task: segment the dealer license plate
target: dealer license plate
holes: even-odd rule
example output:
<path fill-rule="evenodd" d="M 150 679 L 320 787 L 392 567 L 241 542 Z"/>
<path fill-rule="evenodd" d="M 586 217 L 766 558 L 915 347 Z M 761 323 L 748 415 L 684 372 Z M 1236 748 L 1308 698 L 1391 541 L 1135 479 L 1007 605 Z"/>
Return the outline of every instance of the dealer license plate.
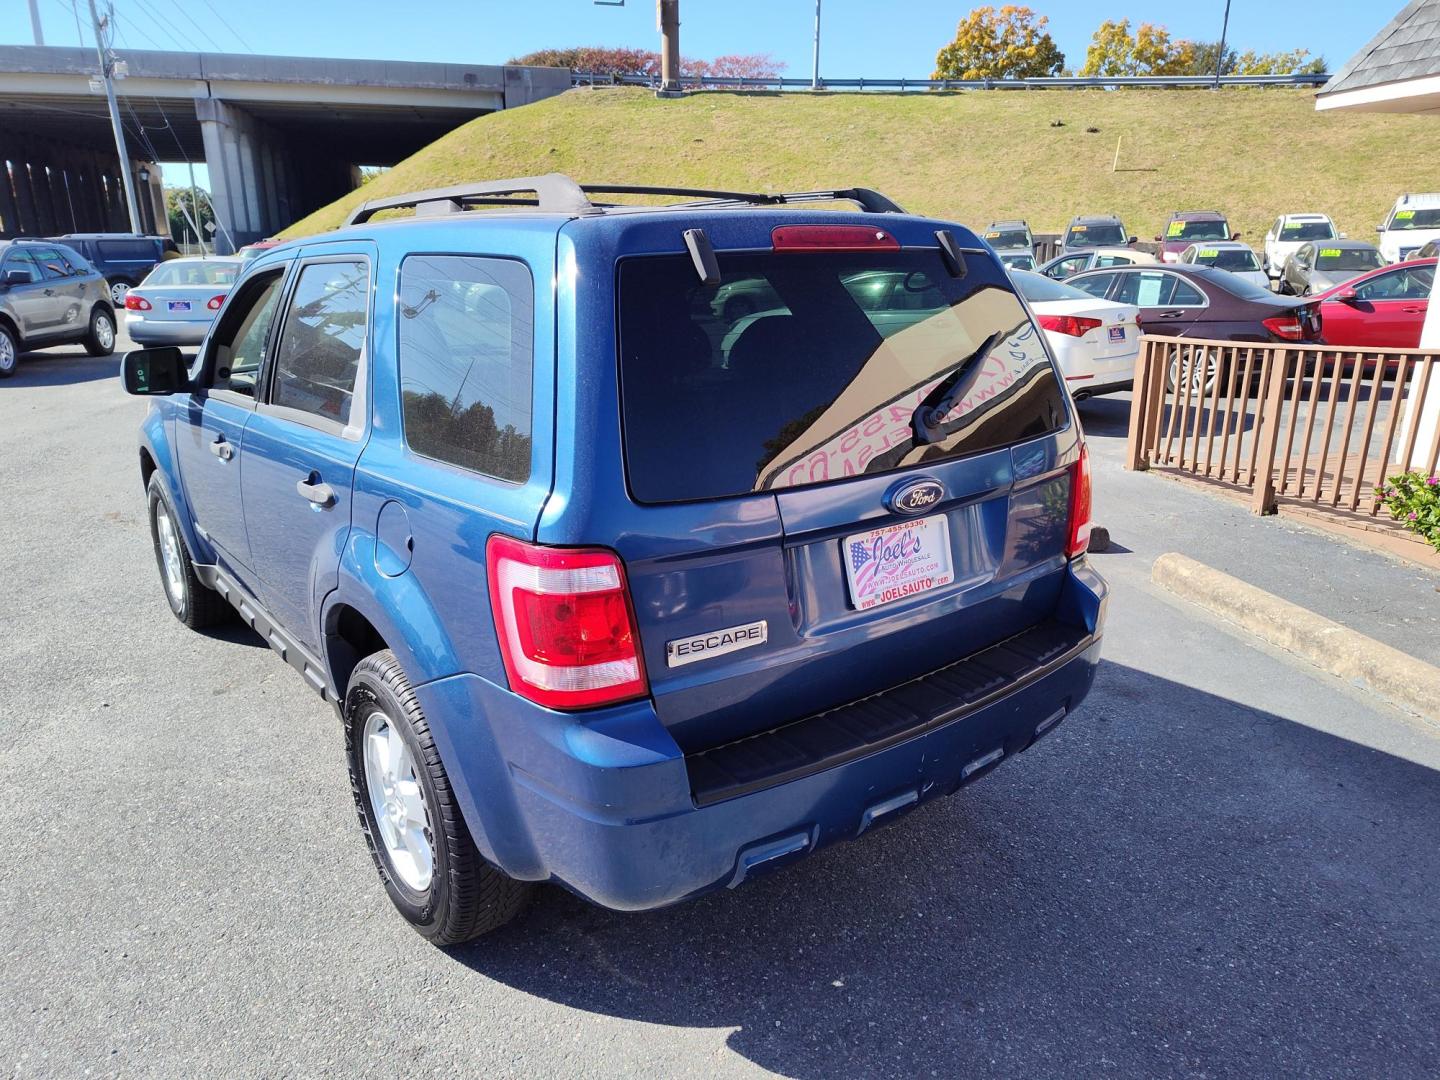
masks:
<path fill-rule="evenodd" d="M 843 557 L 852 605 L 862 611 L 917 595 L 950 584 L 954 579 L 947 516 L 936 515 L 847 536 L 842 542 Z"/>
<path fill-rule="evenodd" d="M 1113 326 L 1108 329 L 1109 341 L 1113 343 L 1123 343 L 1126 337 L 1125 328 L 1122 324 L 1121 326 Z"/>
<path fill-rule="evenodd" d="M 191 301 L 168 301 L 168 310 L 172 312 L 189 312 L 191 309 Z"/>

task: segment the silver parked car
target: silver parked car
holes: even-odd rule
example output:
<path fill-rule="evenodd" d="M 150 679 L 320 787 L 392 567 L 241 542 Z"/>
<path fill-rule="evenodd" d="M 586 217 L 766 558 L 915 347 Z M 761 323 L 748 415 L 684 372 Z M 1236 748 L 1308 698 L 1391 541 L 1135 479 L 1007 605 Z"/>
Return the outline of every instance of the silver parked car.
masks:
<path fill-rule="evenodd" d="M 15 374 L 21 352 L 72 342 L 82 343 L 92 357 L 111 353 L 115 340 L 115 317 L 110 303 L 108 282 L 83 257 L 65 245 L 47 241 L 14 240 L 0 242 L 0 379 Z"/>
<path fill-rule="evenodd" d="M 202 341 L 244 265 L 242 259 L 231 257 L 193 257 L 175 259 L 161 263 L 137 286 L 131 289 L 125 298 L 127 334 L 138 345 L 197 345 Z"/>
<path fill-rule="evenodd" d="M 1345 239 L 1305 242 L 1286 259 L 1278 285 L 1278 292 L 1302 296 L 1318 294 L 1346 281 L 1384 265 L 1383 256 L 1375 246 L 1364 241 Z"/>

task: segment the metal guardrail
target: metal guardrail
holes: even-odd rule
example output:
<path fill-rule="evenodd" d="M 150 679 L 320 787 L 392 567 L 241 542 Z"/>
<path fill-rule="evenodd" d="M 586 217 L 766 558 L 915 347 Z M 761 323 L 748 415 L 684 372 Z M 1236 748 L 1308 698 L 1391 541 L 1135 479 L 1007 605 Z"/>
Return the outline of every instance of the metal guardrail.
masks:
<path fill-rule="evenodd" d="M 972 80 L 894 79 L 821 79 L 821 89 L 834 91 L 909 92 L 955 90 L 1005 90 L 1146 88 L 1211 87 L 1216 83 L 1213 75 L 1173 76 L 1058 77 Z M 803 91 L 811 89 L 811 80 L 802 78 L 770 78 L 683 76 L 678 80 L 682 89 L 721 89 Z M 1220 86 L 1299 87 L 1318 87 L 1329 81 L 1329 74 L 1278 74 L 1274 75 L 1229 75 L 1220 77 Z M 659 88 L 659 76 L 600 74 L 572 71 L 572 86 L 632 85 Z"/>

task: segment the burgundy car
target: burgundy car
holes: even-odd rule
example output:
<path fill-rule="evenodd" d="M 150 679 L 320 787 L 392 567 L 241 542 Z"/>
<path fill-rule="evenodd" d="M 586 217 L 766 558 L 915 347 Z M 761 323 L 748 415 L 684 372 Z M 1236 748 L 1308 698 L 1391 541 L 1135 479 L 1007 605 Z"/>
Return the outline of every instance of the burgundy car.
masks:
<path fill-rule="evenodd" d="M 1132 266 L 1090 271 L 1068 278 L 1066 283 L 1100 298 L 1138 307 L 1144 334 L 1243 342 L 1319 343 L 1321 336 L 1320 306 L 1316 299 L 1281 296 L 1227 272 L 1195 263 L 1175 266 Z M 1202 384 L 1208 390 L 1216 374 L 1224 371 L 1216 355 L 1206 354 Z M 1171 358 L 1172 387 L 1179 368 L 1180 353 L 1177 348 Z M 1197 367 L 1197 386 L 1202 371 Z"/>
<path fill-rule="evenodd" d="M 1164 263 L 1178 263 L 1183 252 L 1192 244 L 1216 241 L 1229 241 L 1239 239 L 1240 233 L 1232 233 L 1224 215 L 1217 211 L 1186 211 L 1171 214 L 1163 231 L 1154 238 L 1160 246 L 1158 254 Z"/>

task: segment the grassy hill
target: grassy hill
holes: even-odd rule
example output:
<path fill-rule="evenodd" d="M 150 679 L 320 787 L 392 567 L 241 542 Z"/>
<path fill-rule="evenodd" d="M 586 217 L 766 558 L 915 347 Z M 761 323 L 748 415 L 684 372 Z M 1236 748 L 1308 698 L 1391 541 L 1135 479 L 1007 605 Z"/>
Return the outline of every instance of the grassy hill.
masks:
<path fill-rule="evenodd" d="M 564 171 L 579 180 L 769 190 L 861 185 L 881 190 L 909 209 L 981 226 L 998 217 L 1025 217 L 1036 231 L 1058 231 L 1073 213 L 1115 211 L 1141 239 L 1151 239 L 1170 210 L 1217 208 L 1257 247 L 1274 216 L 1281 212 L 1326 211 L 1353 237 L 1368 238 L 1399 192 L 1440 189 L 1434 163 L 1440 155 L 1440 123 L 1430 117 L 1316 113 L 1310 91 L 1269 89 L 973 92 L 948 94 L 811 94 L 704 93 L 662 102 L 643 89 L 576 90 L 537 104 L 476 119 L 403 162 L 362 189 L 294 224 L 284 235 L 307 235 L 333 228 L 364 198 L 484 178 Z M 1121 138 L 1120 171 L 1112 172 L 1117 139 Z"/>

